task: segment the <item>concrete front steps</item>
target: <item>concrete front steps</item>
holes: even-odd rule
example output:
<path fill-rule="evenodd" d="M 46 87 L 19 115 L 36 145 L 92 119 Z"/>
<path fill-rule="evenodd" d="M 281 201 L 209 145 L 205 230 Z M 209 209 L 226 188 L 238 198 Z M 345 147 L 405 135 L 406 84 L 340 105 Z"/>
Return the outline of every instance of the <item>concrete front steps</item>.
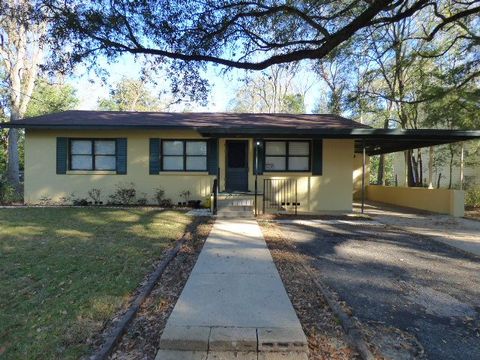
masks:
<path fill-rule="evenodd" d="M 307 341 L 302 329 L 297 327 L 283 328 L 215 327 L 180 326 L 165 328 L 166 335 L 161 337 L 160 346 L 161 350 L 157 352 L 156 360 L 182 359 L 209 360 L 228 360 L 232 359 L 245 360 L 308 360 L 308 350 Z"/>
<path fill-rule="evenodd" d="M 217 204 L 217 217 L 222 218 L 254 218 L 254 195 L 246 193 L 220 193 L 218 197 Z"/>

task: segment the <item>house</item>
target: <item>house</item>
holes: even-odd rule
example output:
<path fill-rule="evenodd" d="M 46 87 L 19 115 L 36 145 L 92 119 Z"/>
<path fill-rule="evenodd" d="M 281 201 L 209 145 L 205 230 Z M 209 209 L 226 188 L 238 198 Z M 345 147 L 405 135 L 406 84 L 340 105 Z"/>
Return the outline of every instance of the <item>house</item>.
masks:
<path fill-rule="evenodd" d="M 102 200 L 106 203 L 118 184 L 134 183 L 137 194 L 145 193 L 150 203 L 154 202 L 154 189 L 163 188 L 166 197 L 175 203 L 183 201 L 182 193 L 189 192 L 189 199 L 203 201 L 209 198 L 216 179 L 220 192 L 253 195 L 256 187 L 263 206 L 286 210 L 295 209 L 305 213 L 348 212 L 352 211 L 352 196 L 355 190 L 352 175 L 353 168 L 362 167 L 363 155 L 393 152 L 406 149 L 471 139 L 480 136 L 478 132 L 427 130 L 392 130 L 376 129 L 336 115 L 250 114 L 218 113 L 169 113 L 135 112 L 68 111 L 60 113 L 24 119 L 3 126 L 25 128 L 25 170 L 24 197 L 27 204 L 37 204 L 45 197 L 57 202 L 73 193 L 78 197 L 87 197 L 88 191 L 94 188 L 101 191 Z"/>

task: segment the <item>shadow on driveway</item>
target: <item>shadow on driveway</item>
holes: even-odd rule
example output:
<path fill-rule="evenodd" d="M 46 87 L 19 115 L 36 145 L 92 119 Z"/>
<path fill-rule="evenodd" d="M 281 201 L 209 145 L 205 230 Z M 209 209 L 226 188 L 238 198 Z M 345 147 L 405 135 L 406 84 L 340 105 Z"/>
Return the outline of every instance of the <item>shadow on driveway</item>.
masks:
<path fill-rule="evenodd" d="M 431 359 L 480 359 L 480 262 L 479 257 L 471 256 L 426 238 L 374 222 L 361 221 L 356 224 L 347 224 L 333 221 L 305 220 L 298 223 L 280 225 L 286 237 L 295 243 L 298 251 L 309 256 L 321 280 L 338 293 L 339 297 L 352 309 L 354 315 L 362 322 L 371 341 L 389 358 L 402 359 L 425 357 Z"/>

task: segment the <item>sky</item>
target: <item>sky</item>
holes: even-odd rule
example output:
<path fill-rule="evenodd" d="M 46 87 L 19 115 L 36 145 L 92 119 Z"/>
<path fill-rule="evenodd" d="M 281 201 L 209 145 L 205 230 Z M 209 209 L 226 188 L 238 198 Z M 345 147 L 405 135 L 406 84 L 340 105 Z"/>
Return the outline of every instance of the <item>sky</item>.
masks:
<path fill-rule="evenodd" d="M 76 90 L 76 94 L 80 101 L 78 106 L 78 110 L 93 110 L 97 109 L 97 103 L 99 99 L 108 97 L 109 93 L 110 87 L 117 82 L 124 76 L 131 78 L 139 78 L 141 69 L 141 64 L 137 63 L 132 55 L 123 55 L 115 64 L 108 64 L 103 61 L 99 61 L 99 66 L 105 68 L 109 73 L 106 84 L 92 71 L 88 71 L 85 66 L 78 68 L 68 81 Z M 208 66 L 207 73 L 207 77 L 211 84 L 211 91 L 207 106 L 203 106 L 193 103 L 188 107 L 192 111 L 219 112 L 226 111 L 229 101 L 235 96 L 235 92 L 239 85 L 238 79 L 246 73 L 242 70 L 233 70 L 222 76 L 221 67 Z M 313 74 L 306 72 L 299 73 L 299 82 L 308 81 L 313 84 L 309 91 L 307 92 L 305 101 L 307 113 L 311 111 L 319 97 L 322 87 L 318 80 L 312 78 Z M 156 91 L 153 87 L 152 92 Z"/>

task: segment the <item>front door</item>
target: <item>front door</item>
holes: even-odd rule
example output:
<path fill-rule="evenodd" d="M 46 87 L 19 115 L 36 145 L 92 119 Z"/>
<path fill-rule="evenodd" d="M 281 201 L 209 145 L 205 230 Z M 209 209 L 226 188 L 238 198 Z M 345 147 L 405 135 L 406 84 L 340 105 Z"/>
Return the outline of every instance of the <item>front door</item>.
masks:
<path fill-rule="evenodd" d="M 227 154 L 226 159 L 226 191 L 248 191 L 248 141 L 244 140 L 226 140 L 226 147 Z"/>

